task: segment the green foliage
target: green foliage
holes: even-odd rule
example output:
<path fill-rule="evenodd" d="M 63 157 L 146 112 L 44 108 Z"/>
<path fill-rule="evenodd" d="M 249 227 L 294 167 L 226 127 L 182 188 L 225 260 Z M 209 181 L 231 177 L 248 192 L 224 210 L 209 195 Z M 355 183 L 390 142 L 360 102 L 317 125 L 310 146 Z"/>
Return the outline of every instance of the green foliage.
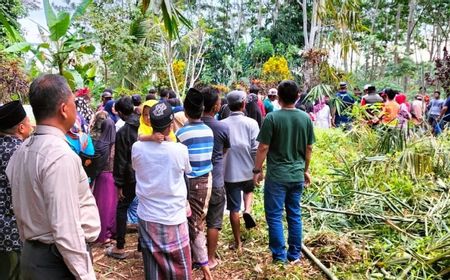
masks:
<path fill-rule="evenodd" d="M 417 67 L 415 63 L 409 58 L 402 58 L 399 63 L 392 62 L 387 64 L 386 70 L 386 74 L 393 77 L 402 77 L 405 75 L 412 75 L 417 71 Z"/>
<path fill-rule="evenodd" d="M 250 52 L 253 64 L 257 65 L 263 62 L 268 60 L 270 57 L 274 55 L 274 48 L 272 44 L 269 39 L 265 38 L 257 38 L 253 43 Z"/>

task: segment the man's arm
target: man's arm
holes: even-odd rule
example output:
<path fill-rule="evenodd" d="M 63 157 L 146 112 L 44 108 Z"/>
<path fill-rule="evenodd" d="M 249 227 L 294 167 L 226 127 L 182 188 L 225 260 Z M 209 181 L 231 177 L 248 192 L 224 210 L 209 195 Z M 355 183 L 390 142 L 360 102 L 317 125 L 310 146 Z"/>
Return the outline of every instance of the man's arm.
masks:
<path fill-rule="evenodd" d="M 95 274 L 89 254 L 86 247 L 86 237 L 82 228 L 83 221 L 81 221 L 80 214 L 79 185 L 83 184 L 88 188 L 87 176 L 83 179 L 87 182 L 80 182 L 80 168 L 79 164 L 73 156 L 63 155 L 52 164 L 45 170 L 43 170 L 42 193 L 44 198 L 48 220 L 54 238 L 55 244 L 65 263 L 73 275 L 78 279 L 95 279 Z"/>
<path fill-rule="evenodd" d="M 442 119 L 442 116 L 443 118 L 445 114 L 448 108 L 449 107 L 444 105 L 442 108 L 438 119 Z"/>
<path fill-rule="evenodd" d="M 255 185 L 259 184 L 259 183 L 263 178 L 264 177 L 262 169 L 265 158 L 266 159 L 268 151 L 269 151 L 269 145 L 261 143 L 260 142 L 256 153 L 255 166 L 254 170 L 260 170 L 260 172 L 256 174 L 254 174 L 254 179 L 253 177 L 254 183 Z"/>
<path fill-rule="evenodd" d="M 125 177 L 127 157 L 128 148 L 124 133 L 121 133 L 124 131 L 119 131 L 116 136 L 115 147 L 115 151 L 113 169 L 113 174 L 115 185 L 120 189 L 125 186 Z"/>
<path fill-rule="evenodd" d="M 304 173 L 305 177 L 305 184 L 306 186 L 310 184 L 311 182 L 311 176 L 309 173 L 309 168 L 312 155 L 313 146 L 311 145 L 307 145 L 306 149 L 305 160 L 305 169 Z"/>

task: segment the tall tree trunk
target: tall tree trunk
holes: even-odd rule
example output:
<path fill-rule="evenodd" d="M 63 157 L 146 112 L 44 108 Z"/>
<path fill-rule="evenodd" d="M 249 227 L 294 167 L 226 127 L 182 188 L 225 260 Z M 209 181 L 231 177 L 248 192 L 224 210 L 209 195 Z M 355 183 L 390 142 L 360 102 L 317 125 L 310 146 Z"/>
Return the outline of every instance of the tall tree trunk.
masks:
<path fill-rule="evenodd" d="M 375 13 L 372 18 L 371 27 L 371 32 L 374 33 L 375 29 L 375 25 L 377 17 L 378 17 L 379 11 L 378 7 L 379 5 L 380 0 L 376 0 L 375 3 L 374 7 L 375 11 Z"/>
<path fill-rule="evenodd" d="M 264 0 L 260 0 L 259 2 L 258 11 L 258 15 L 257 22 L 258 30 L 261 30 L 263 21 L 263 10 Z"/>
<path fill-rule="evenodd" d="M 281 4 L 281 0 L 275 0 L 274 8 L 272 16 L 273 18 L 273 22 L 276 22 Z"/>
<path fill-rule="evenodd" d="M 395 46 L 394 57 L 394 61 L 397 65 L 398 61 L 399 63 L 398 48 L 399 32 L 400 26 L 401 12 L 403 7 L 402 4 L 398 4 L 397 9 L 396 19 L 395 34 L 395 40 L 394 44 Z"/>
<path fill-rule="evenodd" d="M 406 41 L 405 48 L 405 57 L 409 57 L 410 55 L 410 51 L 412 35 L 415 24 L 414 17 L 415 12 L 416 8 L 416 0 L 410 0 L 409 3 L 409 7 L 408 24 Z M 403 88 L 405 92 L 407 91 L 408 81 L 408 77 L 406 74 L 403 79 Z"/>
<path fill-rule="evenodd" d="M 307 4 L 307 0 L 303 0 L 303 2 L 299 2 L 302 8 L 303 16 L 302 14 L 303 20 L 303 33 L 305 50 L 309 50 L 311 48 L 309 40 L 308 31 L 308 21 Z"/>

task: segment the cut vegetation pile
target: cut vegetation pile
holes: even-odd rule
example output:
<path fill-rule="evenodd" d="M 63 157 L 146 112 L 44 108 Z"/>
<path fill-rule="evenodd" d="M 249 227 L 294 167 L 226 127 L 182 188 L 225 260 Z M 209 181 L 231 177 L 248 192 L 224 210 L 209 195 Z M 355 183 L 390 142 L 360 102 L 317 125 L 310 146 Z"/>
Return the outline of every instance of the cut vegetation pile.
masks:
<path fill-rule="evenodd" d="M 351 279 L 448 279 L 450 275 L 450 198 L 449 190 L 450 154 L 449 133 L 437 139 L 427 135 L 417 136 L 413 134 L 407 139 L 386 140 L 391 134 L 387 131 L 366 129 L 362 127 L 358 127 L 347 133 L 338 130 L 317 132 L 317 141 L 312 164 L 312 173 L 316 183 L 305 191 L 303 201 L 303 210 L 306 238 L 305 243 L 319 260 L 340 278 Z"/>

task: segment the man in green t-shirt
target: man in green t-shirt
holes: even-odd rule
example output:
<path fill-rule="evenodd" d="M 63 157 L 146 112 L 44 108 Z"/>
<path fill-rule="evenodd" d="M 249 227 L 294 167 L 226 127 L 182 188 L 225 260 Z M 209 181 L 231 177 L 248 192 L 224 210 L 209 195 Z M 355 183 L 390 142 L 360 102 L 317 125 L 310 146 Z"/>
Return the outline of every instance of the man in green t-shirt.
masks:
<path fill-rule="evenodd" d="M 312 145 L 315 140 L 312 122 L 307 114 L 295 108 L 295 103 L 298 97 L 299 89 L 295 81 L 285 80 L 278 85 L 278 94 L 281 110 L 267 114 L 257 139 L 259 143 L 255 162 L 254 175 L 254 183 L 259 183 L 263 178 L 262 165 L 267 156 L 267 171 L 264 188 L 264 204 L 269 233 L 269 247 L 272 252 L 273 261 L 285 263 L 288 261 L 293 262 L 298 262 L 301 256 L 302 230 L 301 212 L 300 203 L 303 186 L 310 183 L 309 167 L 312 151 Z M 286 208 L 288 228 L 288 248 L 286 251 L 282 220 L 284 208 Z"/>

